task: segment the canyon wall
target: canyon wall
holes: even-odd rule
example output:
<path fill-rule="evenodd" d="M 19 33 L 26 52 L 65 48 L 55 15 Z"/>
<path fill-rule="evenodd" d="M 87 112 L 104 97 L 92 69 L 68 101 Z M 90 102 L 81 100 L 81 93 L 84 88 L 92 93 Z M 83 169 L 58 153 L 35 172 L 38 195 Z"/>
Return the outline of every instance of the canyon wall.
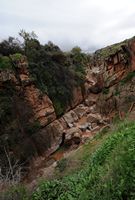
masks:
<path fill-rule="evenodd" d="M 123 42 L 97 51 L 92 57 L 91 62 L 86 67 L 86 76 L 83 90 L 81 87 L 77 86 L 73 88 L 73 95 L 72 100 L 67 110 L 67 112 L 60 117 L 57 118 L 53 104 L 48 95 L 40 91 L 40 89 L 36 87 L 35 83 L 29 72 L 27 59 L 24 55 L 17 61 L 14 70 L 10 69 L 2 70 L 0 72 L 0 81 L 1 109 L 1 120 L 4 120 L 5 124 L 1 123 L 0 143 L 1 159 L 4 159 L 4 152 L 6 147 L 9 153 L 15 158 L 25 162 L 30 161 L 32 157 L 43 155 L 47 157 L 56 150 L 63 144 L 71 145 L 72 144 L 77 145 L 80 143 L 84 142 L 95 134 L 99 130 L 108 124 L 113 117 L 118 114 L 122 117 L 128 112 L 132 110 L 135 99 L 135 83 L 134 73 L 135 67 L 135 39 L 133 38 Z M 7 109 L 6 116 L 2 116 L 3 109 Z"/>

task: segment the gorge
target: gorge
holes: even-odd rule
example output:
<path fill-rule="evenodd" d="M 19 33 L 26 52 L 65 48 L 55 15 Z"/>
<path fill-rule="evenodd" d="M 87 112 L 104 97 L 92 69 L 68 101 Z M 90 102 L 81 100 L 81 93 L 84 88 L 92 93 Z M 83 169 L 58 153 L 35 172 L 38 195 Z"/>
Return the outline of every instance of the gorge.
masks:
<path fill-rule="evenodd" d="M 25 42 L 25 51 L 5 55 L 0 52 L 0 131 L 0 152 L 1 170 L 5 171 L 5 167 L 8 165 L 5 150 L 10 157 L 13 164 L 17 159 L 20 164 L 28 167 L 29 174 L 36 163 L 36 159 L 40 158 L 44 159 L 45 167 L 58 160 L 52 156 L 61 146 L 67 146 L 69 149 L 76 148 L 85 143 L 96 135 L 96 133 L 110 126 L 114 118 L 118 117 L 123 120 L 128 113 L 134 112 L 135 96 L 135 37 L 102 49 L 101 49 L 90 55 L 86 55 L 76 48 L 70 53 L 64 53 L 59 48 L 52 44 L 45 46 L 45 52 L 40 55 L 43 49 L 36 39 L 28 38 Z M 46 75 L 43 71 L 46 66 Z M 41 58 L 41 62 L 36 62 Z M 50 162 L 49 158 L 54 158 Z M 54 98 L 57 93 L 58 97 Z M 45 82 L 41 81 L 45 78 Z M 48 87 L 46 89 L 46 82 Z M 60 79 L 60 85 L 58 82 Z"/>

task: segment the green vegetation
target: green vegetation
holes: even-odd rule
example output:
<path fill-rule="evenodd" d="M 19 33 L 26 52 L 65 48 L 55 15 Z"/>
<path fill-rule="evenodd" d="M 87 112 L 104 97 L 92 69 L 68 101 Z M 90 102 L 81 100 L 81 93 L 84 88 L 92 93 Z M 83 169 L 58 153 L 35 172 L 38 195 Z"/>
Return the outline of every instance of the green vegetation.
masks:
<path fill-rule="evenodd" d="M 9 69 L 13 69 L 13 63 L 16 64 L 19 60 L 20 62 L 21 57 L 22 59 L 22 54 L 18 53 L 13 54 L 8 56 L 1 56 L 0 54 L 0 69 L 2 70 Z"/>
<path fill-rule="evenodd" d="M 109 92 L 109 88 L 103 88 L 103 94 L 108 94 Z"/>
<path fill-rule="evenodd" d="M 30 200 L 30 198 L 28 192 L 25 187 L 21 186 L 23 185 L 19 185 L 17 186 L 13 186 L 8 190 L 5 192 L 1 192 L 0 195 L 0 199 L 3 200 Z"/>
<path fill-rule="evenodd" d="M 122 45 L 127 45 L 128 40 L 126 40 L 120 43 L 114 44 L 112 45 L 99 50 L 95 53 L 99 54 L 102 58 L 106 58 L 110 56 L 111 55 L 113 55 L 117 52 L 122 50 Z"/>
<path fill-rule="evenodd" d="M 39 122 L 40 121 L 34 121 L 34 122 L 29 124 L 26 126 L 26 130 L 29 135 L 32 135 L 36 133 L 40 130 L 41 126 Z"/>
<path fill-rule="evenodd" d="M 4 56 L 0 56 L 0 69 L 11 69 L 12 67 L 11 62 L 9 58 L 10 57 Z"/>
<path fill-rule="evenodd" d="M 118 88 L 116 88 L 114 95 L 117 96 L 121 95 L 120 94 L 120 92 Z"/>
<path fill-rule="evenodd" d="M 18 53 L 17 53 L 10 55 L 10 57 L 13 62 L 17 62 L 20 61 L 21 57 L 22 59 L 22 54 Z"/>
<path fill-rule="evenodd" d="M 23 44 L 17 39 L 11 37 L 7 40 L 2 41 L 0 44 L 0 54 L 1 52 L 0 61 L 0 69 L 12 67 L 12 63 L 14 65 L 13 68 L 16 66 L 17 61 L 21 59 L 22 54 L 26 56 L 28 60 L 29 66 L 29 70 L 32 80 L 34 80 L 36 85 L 43 93 L 47 93 L 53 103 L 57 116 L 59 116 L 63 114 L 68 106 L 71 105 L 72 100 L 73 96 L 73 89 L 76 87 L 83 87 L 85 76 L 85 67 L 88 60 L 88 56 L 82 52 L 79 47 L 75 47 L 69 52 L 62 52 L 59 47 L 55 45 L 51 42 L 48 42 L 48 44 L 43 45 L 37 40 L 37 36 L 34 32 L 28 33 L 23 30 L 21 30 L 19 34 L 23 39 Z"/>
<path fill-rule="evenodd" d="M 96 51 L 97 52 L 95 52 L 97 56 L 99 56 L 104 59 L 105 58 L 106 58 L 112 55 L 116 54 L 116 52 L 123 52 L 123 47 L 124 49 L 128 46 L 128 42 L 134 39 L 135 37 L 132 38 L 128 39 L 127 39 L 119 43 L 114 44 L 101 49 Z M 125 55 L 126 57 L 126 54 Z"/>
<path fill-rule="evenodd" d="M 71 103 L 73 95 L 73 88 L 78 86 L 83 87 L 84 80 L 85 76 L 85 64 L 87 61 L 87 56 L 81 52 L 81 50 L 76 47 L 71 52 L 67 53 L 62 52 L 59 47 L 55 45 L 51 42 L 49 42 L 45 45 L 41 45 L 37 39 L 29 36 L 28 38 L 24 37 L 25 48 L 25 52 L 29 62 L 29 70 L 32 77 L 35 81 L 35 83 L 40 90 L 44 93 L 47 93 L 50 98 L 52 101 L 56 112 L 58 116 L 62 115 L 65 111 L 66 109 Z"/>
<path fill-rule="evenodd" d="M 60 160 L 59 160 L 57 164 L 57 167 L 60 172 L 64 171 L 64 170 L 67 166 L 67 160 L 68 159 L 64 158 Z"/>
<path fill-rule="evenodd" d="M 57 199 L 62 200 L 66 200 L 70 199 L 75 200 L 75 199 L 84 200 L 92 200 L 96 199 L 100 200 L 116 199 L 114 200 L 125 199 L 133 200 L 135 197 L 135 171 L 134 167 L 135 159 L 135 125 L 132 121 L 131 123 L 123 122 L 118 127 L 112 134 L 108 136 L 92 155 L 87 159 L 87 163 L 84 168 L 80 171 L 70 176 L 65 177 L 60 180 L 45 181 L 40 184 L 38 188 L 34 193 L 32 199 L 37 200 Z"/>
<path fill-rule="evenodd" d="M 131 72 L 129 72 L 126 77 L 122 80 L 120 81 L 121 85 L 123 85 L 132 80 L 132 79 L 135 75 L 135 71 Z"/>

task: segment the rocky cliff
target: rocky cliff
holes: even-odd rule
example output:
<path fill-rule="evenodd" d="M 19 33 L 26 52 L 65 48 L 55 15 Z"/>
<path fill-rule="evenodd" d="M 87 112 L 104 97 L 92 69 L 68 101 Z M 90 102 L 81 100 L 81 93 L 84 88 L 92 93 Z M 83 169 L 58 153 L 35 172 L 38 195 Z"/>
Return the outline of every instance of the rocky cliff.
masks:
<path fill-rule="evenodd" d="M 8 69 L 0 70 L 0 107 L 1 111 L 0 114 L 1 126 L 0 141 L 1 159 L 4 159 L 4 152 L 6 147 L 13 158 L 18 159 L 22 162 L 30 161 L 32 157 L 43 155 L 47 157 L 51 154 L 63 144 L 71 145 L 72 144 L 77 145 L 87 140 L 87 138 L 91 137 L 99 130 L 108 124 L 117 113 L 121 117 L 122 117 L 133 109 L 135 98 L 134 92 L 135 90 L 134 84 L 135 80 L 134 76 L 135 74 L 135 38 L 132 38 L 121 43 L 110 46 L 95 52 L 86 67 L 86 75 L 83 89 L 79 86 L 74 86 L 72 99 L 65 113 L 59 117 L 56 115 L 53 103 L 45 92 L 44 94 L 36 85 L 34 80 L 31 76 L 29 70 L 27 59 L 25 56 L 21 56 L 17 61 L 12 63 L 12 68 Z"/>

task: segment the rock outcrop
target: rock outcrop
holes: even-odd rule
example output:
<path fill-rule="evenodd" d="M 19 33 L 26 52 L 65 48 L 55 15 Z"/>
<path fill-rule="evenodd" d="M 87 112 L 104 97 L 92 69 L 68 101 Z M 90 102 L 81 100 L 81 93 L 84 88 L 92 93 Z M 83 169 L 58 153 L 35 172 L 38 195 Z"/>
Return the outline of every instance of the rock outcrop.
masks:
<path fill-rule="evenodd" d="M 6 102 L 10 102 L 10 108 L 12 111 L 11 115 L 14 116 L 12 123 L 9 119 L 4 118 L 9 121 L 9 128 L 4 127 L 4 131 L 0 133 L 0 138 L 3 144 L 6 145 L 15 156 L 20 159 L 25 160 L 34 156 L 43 154 L 47 157 L 59 148 L 63 144 L 71 145 L 73 140 L 75 144 L 83 143 L 90 137 L 107 124 L 116 113 L 122 116 L 133 108 L 133 105 L 135 101 L 135 77 L 134 79 L 135 71 L 135 39 L 133 38 L 122 43 L 99 50 L 92 56 L 91 60 L 86 69 L 86 77 L 83 90 L 81 87 L 74 87 L 73 92 L 73 97 L 65 114 L 58 118 L 56 115 L 53 104 L 47 94 L 41 92 L 34 82 L 29 73 L 27 60 L 24 56 L 17 62 L 13 70 L 0 70 L 0 92 L 2 96 L 4 92 L 3 98 L 8 98 Z M 10 95 L 6 97 L 5 91 Z M 12 137 L 9 136 L 12 131 Z"/>

